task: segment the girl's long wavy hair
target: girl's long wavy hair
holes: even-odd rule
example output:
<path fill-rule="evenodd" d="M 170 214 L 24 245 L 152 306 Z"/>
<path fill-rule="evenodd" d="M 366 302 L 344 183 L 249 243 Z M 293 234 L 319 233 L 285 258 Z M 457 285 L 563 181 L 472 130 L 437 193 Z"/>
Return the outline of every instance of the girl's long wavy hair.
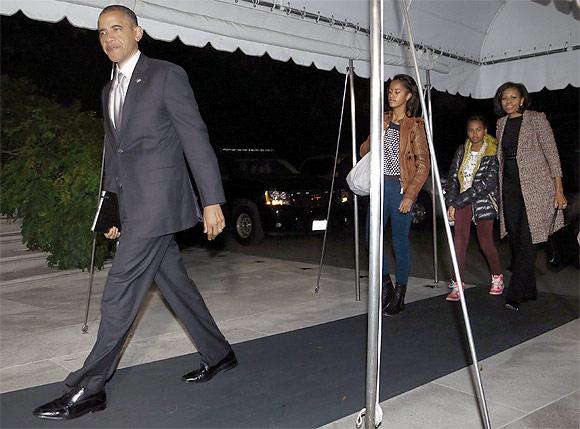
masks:
<path fill-rule="evenodd" d="M 407 102 L 406 107 L 408 117 L 418 117 L 420 114 L 421 108 L 418 90 L 418 87 L 413 77 L 406 74 L 397 74 L 391 79 L 389 83 L 389 88 L 392 81 L 397 81 L 401 82 L 406 89 L 410 92 L 412 96 Z"/>

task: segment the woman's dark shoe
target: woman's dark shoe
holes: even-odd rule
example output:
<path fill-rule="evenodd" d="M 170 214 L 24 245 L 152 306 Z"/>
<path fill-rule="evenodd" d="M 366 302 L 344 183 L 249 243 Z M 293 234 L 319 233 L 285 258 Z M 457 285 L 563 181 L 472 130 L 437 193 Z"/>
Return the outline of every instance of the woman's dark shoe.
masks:
<path fill-rule="evenodd" d="M 383 277 L 382 286 L 382 307 L 383 311 L 385 310 L 389 302 L 393 299 L 394 295 L 394 287 L 390 277 L 391 276 L 387 274 L 387 275 Z"/>
<path fill-rule="evenodd" d="M 512 300 L 507 300 L 504 307 L 509 310 L 514 311 L 519 311 L 519 306 L 520 304 Z"/>
<path fill-rule="evenodd" d="M 393 299 L 389 302 L 387 304 L 384 311 L 384 315 L 389 316 L 393 316 L 399 313 L 404 310 L 405 306 L 404 305 L 404 300 L 407 284 L 402 284 L 396 283 L 394 287 L 394 295 Z"/>
<path fill-rule="evenodd" d="M 534 295 L 525 296 L 522 300 L 522 302 L 535 301 L 537 300 L 537 294 L 532 294 Z"/>

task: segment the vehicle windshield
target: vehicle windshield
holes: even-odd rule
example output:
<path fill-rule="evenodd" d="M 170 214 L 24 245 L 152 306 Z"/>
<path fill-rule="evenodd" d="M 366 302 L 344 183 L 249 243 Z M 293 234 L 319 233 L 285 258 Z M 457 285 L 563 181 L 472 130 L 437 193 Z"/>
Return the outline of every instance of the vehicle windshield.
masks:
<path fill-rule="evenodd" d="M 251 175 L 270 175 L 279 176 L 298 175 L 299 171 L 287 161 L 282 159 L 238 159 L 233 162 L 233 173 L 236 175 L 242 174 Z"/>

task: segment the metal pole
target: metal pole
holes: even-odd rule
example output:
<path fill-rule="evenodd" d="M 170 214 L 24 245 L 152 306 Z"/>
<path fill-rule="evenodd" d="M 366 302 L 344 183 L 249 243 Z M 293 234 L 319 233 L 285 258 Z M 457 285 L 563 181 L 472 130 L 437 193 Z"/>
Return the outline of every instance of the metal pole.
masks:
<path fill-rule="evenodd" d="M 350 101 L 351 123 L 352 153 L 352 165 L 354 166 L 357 161 L 356 121 L 356 112 L 354 86 L 354 71 L 353 60 L 349 58 L 349 65 Z M 360 272 L 359 249 L 359 239 L 360 235 L 359 226 L 358 196 L 353 193 L 354 199 L 354 204 L 353 208 L 354 214 L 355 253 L 355 297 L 356 301 L 361 301 L 360 284 Z"/>
<path fill-rule="evenodd" d="M 96 250 L 96 235 L 93 231 L 93 238 L 90 269 L 89 284 L 87 295 L 87 301 L 86 305 L 84 322 L 80 332 L 87 333 L 88 331 L 88 317 L 91 297 L 92 293 L 92 289 L 94 278 L 94 262 Z M 106 144 L 104 139 L 103 141 L 103 145 L 100 176 L 98 196 L 97 199 L 97 205 L 101 196 L 103 183 L 105 156 Z M 114 76 L 115 68 L 115 63 L 112 63 L 110 75 L 110 80 L 112 80 Z"/>
<path fill-rule="evenodd" d="M 339 125 L 334 162 L 334 166 L 332 174 L 331 187 L 329 197 L 327 213 L 327 224 L 324 233 L 323 242 L 316 283 L 314 290 L 315 293 L 318 293 L 320 289 L 320 282 L 325 251 L 328 229 L 328 224 L 330 220 L 331 207 L 334 193 L 334 188 L 337 165 L 339 150 L 340 140 L 342 128 L 347 85 L 349 76 L 346 74 L 345 78 L 341 111 Z"/>
<path fill-rule="evenodd" d="M 464 292 L 461 286 L 459 288 L 461 306 L 475 375 L 478 387 L 477 391 L 481 410 L 483 415 L 485 427 L 490 429 L 491 425 L 481 376 L 479 369 L 479 364 L 474 343 Z M 448 245 L 452 260 L 455 277 L 458 285 L 462 285 L 462 282 L 458 266 L 456 254 L 454 249 L 452 235 L 447 217 L 438 169 L 436 167 L 433 171 L 435 175 L 440 206 L 445 213 L 445 228 L 448 240 Z M 406 5 L 406 0 L 402 0 L 403 9 L 409 40 L 410 48 L 414 65 L 418 87 L 421 87 L 420 75 L 410 26 L 410 21 Z M 432 162 L 436 164 L 436 158 L 434 148 L 431 124 L 426 120 L 425 125 L 431 158 Z M 427 111 L 426 104 L 422 93 L 420 93 L 421 106 L 423 111 Z"/>
<path fill-rule="evenodd" d="M 84 322 L 80 332 L 87 333 L 88 331 L 88 319 L 90 303 L 94 278 L 94 273 L 95 267 L 94 265 L 96 249 L 96 233 L 93 232 L 93 237 L 91 258 L 90 269 L 89 284 L 88 288 Z M 103 141 L 103 146 L 101 166 L 99 185 L 99 189 L 97 203 L 97 205 L 101 197 L 103 178 L 104 173 L 105 151 L 105 141 Z"/>
<path fill-rule="evenodd" d="M 90 271 L 89 283 L 87 297 L 87 301 L 85 310 L 85 314 L 84 321 L 81 331 L 83 334 L 88 332 L 88 317 L 91 297 L 92 293 L 92 289 L 94 277 L 94 262 L 96 250 L 96 234 L 93 232 L 92 250 L 91 254 Z"/>
<path fill-rule="evenodd" d="M 433 251 L 434 277 L 434 283 L 436 284 L 439 282 L 438 277 L 438 257 L 437 234 L 436 203 L 436 189 L 434 175 L 435 163 L 431 163 L 431 197 L 432 211 Z M 427 116 L 430 126 L 431 131 L 433 132 L 432 98 L 430 75 L 430 70 L 426 69 L 426 88 L 428 104 L 427 105 L 427 110 L 428 114 Z"/>
<path fill-rule="evenodd" d="M 382 272 L 382 197 L 381 193 L 382 183 L 381 147 L 382 143 L 384 94 L 383 37 L 383 0 L 370 0 L 370 25 L 371 29 L 370 38 L 371 66 L 370 97 L 370 140 L 371 161 L 370 204 L 369 264 L 368 315 L 366 390 L 366 404 L 365 429 L 372 429 L 376 428 L 377 402 L 377 376 L 379 372 L 379 365 L 378 352 L 380 345 L 379 333 L 381 312 L 380 303 Z"/>

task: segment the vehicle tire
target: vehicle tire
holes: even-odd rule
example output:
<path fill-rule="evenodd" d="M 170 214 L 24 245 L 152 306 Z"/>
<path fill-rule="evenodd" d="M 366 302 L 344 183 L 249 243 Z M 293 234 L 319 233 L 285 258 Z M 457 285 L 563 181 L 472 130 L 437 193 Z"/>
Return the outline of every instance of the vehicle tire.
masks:
<path fill-rule="evenodd" d="M 248 245 L 258 243 L 264 240 L 264 233 L 261 220 L 256 205 L 252 202 L 248 200 L 243 200 L 236 203 L 234 207 L 232 221 L 233 219 L 233 232 L 237 241 L 243 245 Z"/>
<path fill-rule="evenodd" d="M 419 229 L 427 229 L 432 227 L 432 202 L 428 193 L 421 192 L 418 197 L 413 207 L 412 212 L 412 227 Z"/>

